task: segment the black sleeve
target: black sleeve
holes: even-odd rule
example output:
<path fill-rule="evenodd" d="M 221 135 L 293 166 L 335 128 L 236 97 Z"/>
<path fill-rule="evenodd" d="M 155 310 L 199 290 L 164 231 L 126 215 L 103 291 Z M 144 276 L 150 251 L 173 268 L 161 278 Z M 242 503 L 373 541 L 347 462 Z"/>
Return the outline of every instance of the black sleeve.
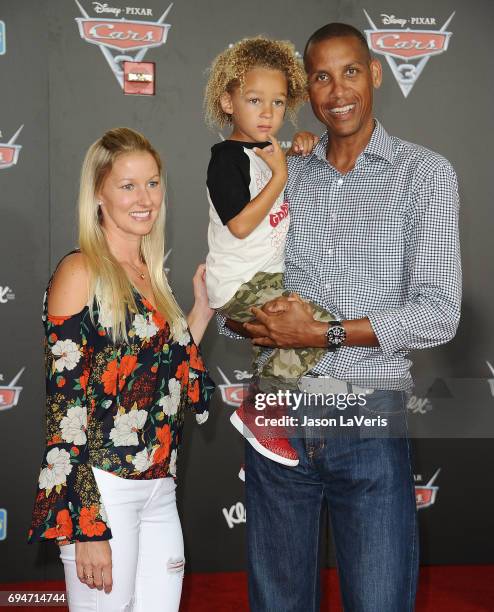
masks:
<path fill-rule="evenodd" d="M 224 225 L 242 211 L 251 198 L 249 189 L 250 181 L 250 162 L 249 158 L 242 149 L 233 147 L 214 152 L 209 164 L 207 174 L 207 185 L 212 203 L 219 217 Z"/>

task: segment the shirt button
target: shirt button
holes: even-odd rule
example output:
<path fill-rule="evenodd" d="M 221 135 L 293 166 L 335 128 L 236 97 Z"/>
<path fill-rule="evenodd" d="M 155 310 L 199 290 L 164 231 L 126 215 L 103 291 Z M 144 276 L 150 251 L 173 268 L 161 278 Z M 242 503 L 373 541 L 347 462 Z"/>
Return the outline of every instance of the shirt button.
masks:
<path fill-rule="evenodd" d="M 337 218 L 337 214 L 336 213 L 332 213 L 331 215 L 331 219 L 334 220 L 338 219 Z"/>
<path fill-rule="evenodd" d="M 328 255 L 331 256 L 332 256 L 333 252 L 333 249 L 331 248 L 329 249 L 328 250 Z"/>
<path fill-rule="evenodd" d="M 339 178 L 337 182 L 337 183 L 340 187 L 343 183 L 343 179 L 341 178 Z"/>
<path fill-rule="evenodd" d="M 331 282 L 330 284 L 329 282 L 325 284 L 325 288 L 329 290 L 330 288 L 331 290 Z"/>

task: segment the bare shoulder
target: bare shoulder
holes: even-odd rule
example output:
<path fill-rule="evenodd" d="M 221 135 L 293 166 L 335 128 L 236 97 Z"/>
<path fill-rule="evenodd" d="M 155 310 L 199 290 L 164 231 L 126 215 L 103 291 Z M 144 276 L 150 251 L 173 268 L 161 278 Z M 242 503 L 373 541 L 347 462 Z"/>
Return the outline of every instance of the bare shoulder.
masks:
<path fill-rule="evenodd" d="M 87 303 L 89 292 L 89 274 L 85 256 L 81 253 L 73 253 L 64 258 L 58 267 L 54 275 L 48 297 L 48 311 L 50 315 L 69 316 L 80 312 Z"/>

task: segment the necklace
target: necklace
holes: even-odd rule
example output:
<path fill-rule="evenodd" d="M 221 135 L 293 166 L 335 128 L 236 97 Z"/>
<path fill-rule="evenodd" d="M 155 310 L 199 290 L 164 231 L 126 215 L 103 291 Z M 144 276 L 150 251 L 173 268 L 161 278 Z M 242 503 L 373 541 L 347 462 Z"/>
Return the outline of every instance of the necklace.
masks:
<path fill-rule="evenodd" d="M 126 262 L 130 267 L 134 269 L 134 270 L 143 281 L 145 278 L 145 274 L 142 272 L 135 266 L 131 263 L 130 262 Z"/>

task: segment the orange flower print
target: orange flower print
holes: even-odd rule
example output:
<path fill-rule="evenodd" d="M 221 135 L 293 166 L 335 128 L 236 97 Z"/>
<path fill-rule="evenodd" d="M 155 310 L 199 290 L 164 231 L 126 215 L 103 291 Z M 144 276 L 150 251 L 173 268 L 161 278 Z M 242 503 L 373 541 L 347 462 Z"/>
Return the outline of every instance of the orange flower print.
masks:
<path fill-rule="evenodd" d="M 90 373 L 89 369 L 85 370 L 84 370 L 82 375 L 80 376 L 79 381 L 80 386 L 83 391 L 86 392 L 89 378 L 89 373 Z"/>
<path fill-rule="evenodd" d="M 189 372 L 189 365 L 187 361 L 183 361 L 178 367 L 175 376 L 177 379 L 181 381 L 182 388 L 188 384 Z"/>
<path fill-rule="evenodd" d="M 193 403 L 195 403 L 199 401 L 199 382 L 196 378 L 189 386 L 188 391 L 188 396 Z"/>
<path fill-rule="evenodd" d="M 104 392 L 107 394 L 116 395 L 117 376 L 118 374 L 117 360 L 115 359 L 109 362 L 105 371 L 102 376 L 102 380 L 104 384 Z"/>
<path fill-rule="evenodd" d="M 57 385 L 59 388 L 63 387 L 66 383 L 66 379 L 62 376 L 58 376 L 60 377 L 57 377 Z"/>
<path fill-rule="evenodd" d="M 165 319 L 158 311 L 154 310 L 152 316 L 154 324 L 160 329 L 162 329 L 165 327 L 166 321 Z"/>
<path fill-rule="evenodd" d="M 127 379 L 133 371 L 137 362 L 137 357 L 134 355 L 123 356 L 121 360 L 120 367 L 117 366 L 117 359 L 113 360 L 108 364 L 106 369 L 102 376 L 102 380 L 104 384 L 104 392 L 108 394 L 116 395 L 117 391 L 117 377 L 119 381 L 119 390 L 122 391 Z"/>
<path fill-rule="evenodd" d="M 55 325 L 62 325 L 64 322 L 70 318 L 70 316 L 58 316 L 48 315 L 48 321 Z"/>
<path fill-rule="evenodd" d="M 143 297 L 142 301 L 147 310 L 152 312 L 152 318 L 154 323 L 159 329 L 163 329 L 165 327 L 166 321 L 164 317 L 159 313 L 147 299 Z"/>
<path fill-rule="evenodd" d="M 98 513 L 98 508 L 95 504 L 88 508 L 84 506 L 81 510 L 79 518 L 79 525 L 83 534 L 89 537 L 98 536 L 102 535 L 106 529 L 106 525 L 101 521 L 96 520 Z"/>
<path fill-rule="evenodd" d="M 57 342 L 58 338 L 57 334 L 53 333 L 52 332 L 49 336 L 49 342 L 53 344 Z"/>
<path fill-rule="evenodd" d="M 203 361 L 201 357 L 198 353 L 198 348 L 194 343 L 187 348 L 187 352 L 189 355 L 189 359 L 190 367 L 197 370 L 201 371 L 205 371 L 205 367 Z"/>
<path fill-rule="evenodd" d="M 160 445 L 155 452 L 153 456 L 153 464 L 159 464 L 164 460 L 168 458 L 171 444 L 171 431 L 169 425 L 165 425 L 160 428 L 156 428 L 156 435 L 160 443 Z"/>
<path fill-rule="evenodd" d="M 43 538 L 66 538 L 71 539 L 73 531 L 73 526 L 71 517 L 68 510 L 64 509 L 57 513 L 56 522 L 56 526 L 48 529 L 44 534 Z"/>
<path fill-rule="evenodd" d="M 125 381 L 132 373 L 136 365 L 137 361 L 137 357 L 134 355 L 127 355 L 129 356 L 124 356 L 121 360 L 119 371 L 119 385 L 120 391 L 124 387 Z"/>

